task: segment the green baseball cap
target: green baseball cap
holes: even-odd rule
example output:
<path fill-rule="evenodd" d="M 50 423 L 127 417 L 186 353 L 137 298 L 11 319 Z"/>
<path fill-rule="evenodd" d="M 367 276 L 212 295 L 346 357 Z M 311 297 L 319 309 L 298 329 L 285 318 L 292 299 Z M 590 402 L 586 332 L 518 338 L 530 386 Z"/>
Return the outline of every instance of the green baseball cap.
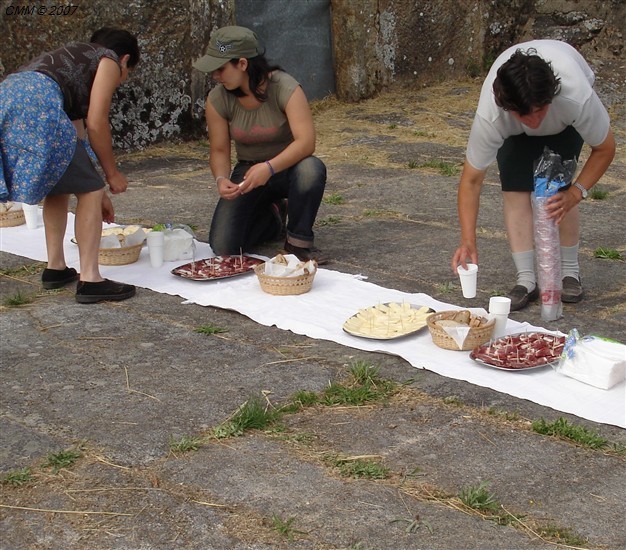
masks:
<path fill-rule="evenodd" d="M 211 36 L 205 55 L 198 59 L 192 64 L 195 69 L 206 73 L 210 73 L 218 69 L 231 59 L 246 58 L 256 57 L 260 54 L 257 36 L 254 32 L 247 28 L 238 26 L 228 26 L 216 30 Z"/>

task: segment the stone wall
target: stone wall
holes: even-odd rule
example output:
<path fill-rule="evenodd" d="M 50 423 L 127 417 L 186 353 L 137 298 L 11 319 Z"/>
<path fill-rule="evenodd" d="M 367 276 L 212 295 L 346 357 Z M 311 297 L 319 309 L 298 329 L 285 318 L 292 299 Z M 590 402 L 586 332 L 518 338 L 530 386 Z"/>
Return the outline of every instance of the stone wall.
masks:
<path fill-rule="evenodd" d="M 511 44 L 531 38 L 556 38 L 566 40 L 580 49 L 598 72 L 624 68 L 624 38 L 622 29 L 626 28 L 626 0 L 510 0 L 506 2 L 481 0 L 333 0 L 331 12 L 336 95 L 344 101 L 357 101 L 374 96 L 392 85 L 419 86 L 433 81 L 464 76 L 480 76 L 500 51 Z M 24 3 L 12 0 L 1 0 L 0 35 L 3 41 L 0 57 L 0 78 L 41 52 L 71 40 L 86 40 L 95 28 L 105 25 L 122 26 L 137 35 L 142 49 L 142 61 L 130 80 L 118 91 L 111 117 L 116 146 L 128 149 L 170 139 L 198 137 L 205 134 L 203 103 L 210 84 L 206 76 L 192 69 L 191 62 L 202 53 L 212 29 L 235 22 L 236 0 L 144 0 L 74 1 L 75 11 L 61 15 L 49 15 L 55 2 Z M 23 8 L 45 7 L 45 16 Z"/>

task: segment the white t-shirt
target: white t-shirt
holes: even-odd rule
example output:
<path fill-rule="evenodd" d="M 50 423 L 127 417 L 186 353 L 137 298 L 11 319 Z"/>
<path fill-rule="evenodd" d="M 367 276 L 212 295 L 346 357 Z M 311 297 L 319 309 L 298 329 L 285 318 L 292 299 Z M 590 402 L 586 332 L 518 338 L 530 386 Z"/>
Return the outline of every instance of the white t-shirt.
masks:
<path fill-rule="evenodd" d="M 497 153 L 506 138 L 523 133 L 534 136 L 556 135 L 569 126 L 573 126 L 588 145 L 595 146 L 601 144 L 607 137 L 610 126 L 609 115 L 593 88 L 595 77 L 591 69 L 579 52 L 567 43 L 555 40 L 535 40 L 510 47 L 497 58 L 490 70 L 482 86 L 480 98 L 468 141 L 466 156 L 469 163 L 477 169 L 484 170 L 495 161 Z M 535 129 L 528 128 L 496 104 L 492 88 L 498 68 L 505 62 L 519 49 L 526 51 L 531 48 L 536 50 L 537 54 L 551 65 L 553 71 L 560 80 L 560 91 L 553 99 L 546 116 L 539 127 Z"/>

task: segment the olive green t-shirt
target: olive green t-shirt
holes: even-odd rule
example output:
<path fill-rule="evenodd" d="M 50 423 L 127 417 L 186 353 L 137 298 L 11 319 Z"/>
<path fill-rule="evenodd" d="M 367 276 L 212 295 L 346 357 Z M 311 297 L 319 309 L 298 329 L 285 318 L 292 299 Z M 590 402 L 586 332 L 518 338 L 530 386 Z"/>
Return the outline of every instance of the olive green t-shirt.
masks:
<path fill-rule="evenodd" d="M 238 160 L 259 161 L 270 159 L 278 154 L 288 146 L 294 139 L 285 112 L 286 105 L 299 84 L 294 78 L 282 71 L 274 71 L 271 76 L 267 88 L 267 100 L 253 110 L 242 107 L 236 96 L 227 92 L 221 84 L 209 92 L 208 99 L 219 114 L 228 121 L 231 138 L 234 142 Z"/>

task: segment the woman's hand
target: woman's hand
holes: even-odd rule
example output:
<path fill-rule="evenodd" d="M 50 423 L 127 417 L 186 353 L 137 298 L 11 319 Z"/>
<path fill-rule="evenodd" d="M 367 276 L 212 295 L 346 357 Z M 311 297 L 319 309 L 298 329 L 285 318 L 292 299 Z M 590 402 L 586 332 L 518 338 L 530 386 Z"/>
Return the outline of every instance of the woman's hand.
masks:
<path fill-rule="evenodd" d="M 122 172 L 116 171 L 106 177 L 108 183 L 111 191 L 113 194 L 117 194 L 125 192 L 128 186 L 128 182 L 126 177 Z"/>
<path fill-rule="evenodd" d="M 109 223 L 113 223 L 115 215 L 114 214 L 114 208 L 111 200 L 109 196 L 105 193 L 103 193 L 101 208 L 102 210 L 102 217 L 104 222 Z"/>
<path fill-rule="evenodd" d="M 240 196 L 242 193 L 239 185 L 224 177 L 219 179 L 217 186 L 220 197 L 221 197 L 227 200 L 233 200 Z"/>
<path fill-rule="evenodd" d="M 269 167 L 267 163 L 263 162 L 252 165 L 245 174 L 243 180 L 239 186 L 240 194 L 243 194 L 257 187 L 265 185 L 272 175 Z"/>

